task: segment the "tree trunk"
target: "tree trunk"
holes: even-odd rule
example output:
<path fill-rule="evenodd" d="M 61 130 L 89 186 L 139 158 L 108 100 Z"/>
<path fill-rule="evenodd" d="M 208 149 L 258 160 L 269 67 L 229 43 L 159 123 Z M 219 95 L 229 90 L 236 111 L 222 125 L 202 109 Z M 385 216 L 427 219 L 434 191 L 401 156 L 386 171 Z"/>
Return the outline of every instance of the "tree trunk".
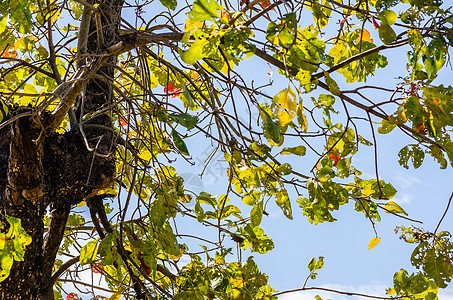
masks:
<path fill-rule="evenodd" d="M 49 123 L 50 115 L 46 112 L 40 112 L 31 117 L 22 117 L 0 130 L 0 221 L 4 221 L 4 215 L 20 218 L 24 229 L 32 237 L 32 243 L 26 247 L 24 262 L 14 262 L 9 278 L 0 283 L 0 299 L 53 299 L 53 288 L 52 271 L 59 246 L 63 238 L 68 217 L 72 206 L 84 200 L 97 189 L 102 189 L 112 185 L 115 178 L 115 148 L 114 135 L 108 130 L 87 128 L 81 132 L 78 126 L 62 134 L 50 133 L 45 130 L 45 124 Z M 81 121 L 84 115 L 102 110 L 110 111 L 113 97 L 112 89 L 113 67 L 101 67 L 98 73 L 104 79 L 94 79 L 85 83 L 84 96 L 79 95 L 76 106 L 77 121 Z M 103 1 L 99 7 L 99 11 L 103 32 L 97 30 L 94 13 L 91 18 L 87 48 L 88 55 L 98 53 L 117 42 L 118 38 L 116 33 L 123 0 Z M 97 115 L 87 123 L 112 128 L 112 122 L 108 113 Z M 45 233 L 43 220 L 46 208 L 50 208 L 51 223 Z M 11 117 L 33 109 L 29 108 L 20 107 L 12 110 Z M 112 57 L 107 62 L 116 64 L 116 57 Z"/>

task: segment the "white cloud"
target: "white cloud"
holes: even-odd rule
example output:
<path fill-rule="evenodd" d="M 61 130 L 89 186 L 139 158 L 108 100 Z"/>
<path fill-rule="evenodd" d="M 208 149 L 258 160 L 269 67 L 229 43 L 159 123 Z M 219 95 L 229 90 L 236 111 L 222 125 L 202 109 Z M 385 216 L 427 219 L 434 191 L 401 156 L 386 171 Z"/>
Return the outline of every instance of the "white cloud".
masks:
<path fill-rule="evenodd" d="M 399 204 L 407 204 L 411 203 L 414 198 L 412 195 L 404 192 L 399 192 L 395 195 L 397 196 L 393 199 L 392 200 Z"/>
<path fill-rule="evenodd" d="M 395 180 L 399 186 L 403 189 L 411 189 L 415 187 L 420 185 L 424 185 L 425 183 L 417 177 L 408 175 L 409 174 L 404 174 L 399 173 L 396 177 L 395 175 Z"/>

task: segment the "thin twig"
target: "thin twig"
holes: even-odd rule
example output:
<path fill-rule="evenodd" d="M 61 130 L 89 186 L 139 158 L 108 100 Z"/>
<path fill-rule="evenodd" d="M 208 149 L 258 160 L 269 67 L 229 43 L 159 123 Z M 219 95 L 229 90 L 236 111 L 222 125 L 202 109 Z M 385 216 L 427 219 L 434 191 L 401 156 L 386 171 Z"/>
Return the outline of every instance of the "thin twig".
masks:
<path fill-rule="evenodd" d="M 441 218 L 438 223 L 438 225 L 437 225 L 435 230 L 434 231 L 433 235 L 435 238 L 438 228 L 439 230 L 440 225 L 449 209 L 451 202 L 453 198 L 453 193 L 452 193 L 448 201 L 448 203 L 446 208 Z"/>

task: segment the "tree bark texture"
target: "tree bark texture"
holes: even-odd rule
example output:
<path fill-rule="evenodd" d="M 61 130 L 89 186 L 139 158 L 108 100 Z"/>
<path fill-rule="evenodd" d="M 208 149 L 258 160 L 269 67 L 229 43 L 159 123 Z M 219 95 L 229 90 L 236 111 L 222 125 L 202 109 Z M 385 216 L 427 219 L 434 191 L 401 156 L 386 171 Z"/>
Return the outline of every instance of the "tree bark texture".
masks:
<path fill-rule="evenodd" d="M 34 113 L 32 117 L 22 117 L 0 130 L 0 221 L 4 221 L 4 215 L 20 218 L 24 229 L 32 237 L 32 243 L 26 247 L 25 258 L 22 262 L 14 262 L 10 275 L 6 280 L 0 283 L 0 299 L 53 299 L 53 291 L 52 272 L 58 249 L 63 238 L 66 224 L 72 206 L 84 200 L 96 190 L 111 186 L 115 179 L 115 141 L 113 133 L 105 130 L 84 129 L 82 124 L 62 134 L 48 132 L 45 125 L 49 123 L 50 113 L 30 107 L 17 107 L 11 110 L 10 118 L 29 110 Z M 102 66 L 93 79 L 84 83 L 85 87 L 82 94 L 78 96 L 75 109 L 77 121 L 109 127 L 113 127 L 109 114 L 113 100 L 112 84 L 113 68 Z M 123 0 L 111 0 L 100 3 L 98 13 L 92 13 L 87 44 L 87 56 L 101 52 L 104 48 L 119 42 L 117 32 Z M 51 220 L 48 230 L 44 230 L 44 214 L 49 207 Z M 96 14 L 100 14 L 101 24 L 96 25 Z M 116 57 L 110 57 L 108 63 L 116 64 Z M 83 120 L 90 113 L 90 121 Z"/>

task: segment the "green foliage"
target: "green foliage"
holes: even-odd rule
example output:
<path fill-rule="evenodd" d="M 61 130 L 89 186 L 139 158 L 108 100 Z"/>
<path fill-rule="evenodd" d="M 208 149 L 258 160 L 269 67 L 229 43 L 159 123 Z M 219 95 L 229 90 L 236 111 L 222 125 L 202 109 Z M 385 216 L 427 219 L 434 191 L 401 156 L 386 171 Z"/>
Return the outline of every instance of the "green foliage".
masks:
<path fill-rule="evenodd" d="M 32 241 L 31 237 L 26 233 L 21 224 L 21 220 L 13 217 L 5 216 L 6 220 L 8 223 L 8 225 L 4 224 L 0 224 L 0 282 L 5 280 L 9 275 L 14 261 L 23 261 L 26 246 L 30 244 Z"/>
<path fill-rule="evenodd" d="M 319 257 L 317 262 L 316 258 L 312 258 L 308 265 L 308 268 L 310 272 L 310 276 L 309 274 L 310 279 L 316 279 L 317 275 L 317 274 L 316 270 L 319 270 L 323 268 L 324 266 L 324 257 Z"/>
<path fill-rule="evenodd" d="M 189 155 L 189 153 L 186 145 L 182 138 L 180 136 L 178 132 L 174 129 L 172 129 L 172 136 L 174 144 L 179 151 L 183 154 L 185 155 Z"/>

